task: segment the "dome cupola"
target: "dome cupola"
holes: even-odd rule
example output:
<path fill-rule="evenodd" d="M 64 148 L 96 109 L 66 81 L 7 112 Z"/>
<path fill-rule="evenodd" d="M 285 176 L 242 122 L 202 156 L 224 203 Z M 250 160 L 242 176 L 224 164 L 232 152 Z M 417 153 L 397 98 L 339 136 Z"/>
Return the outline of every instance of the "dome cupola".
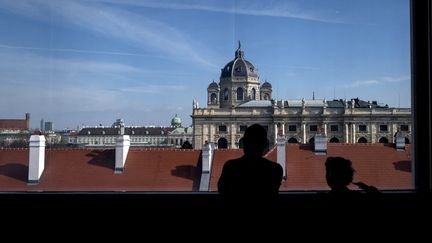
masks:
<path fill-rule="evenodd" d="M 213 80 L 208 87 L 208 89 L 218 89 L 219 87 L 219 85 Z"/>
<path fill-rule="evenodd" d="M 171 122 L 171 126 L 175 127 L 177 128 L 182 126 L 182 121 L 180 117 L 176 114 L 174 118 L 172 118 Z"/>
<path fill-rule="evenodd" d="M 239 45 L 235 53 L 235 58 L 227 64 L 224 67 L 221 71 L 221 79 L 225 78 L 242 77 L 253 77 L 258 78 L 258 74 L 257 70 L 252 63 L 244 59 L 244 52 L 241 48 L 241 44 L 239 40 Z"/>
<path fill-rule="evenodd" d="M 272 89 L 272 85 L 268 82 L 266 81 L 268 80 L 266 80 L 261 87 L 261 88 L 266 89 Z"/>

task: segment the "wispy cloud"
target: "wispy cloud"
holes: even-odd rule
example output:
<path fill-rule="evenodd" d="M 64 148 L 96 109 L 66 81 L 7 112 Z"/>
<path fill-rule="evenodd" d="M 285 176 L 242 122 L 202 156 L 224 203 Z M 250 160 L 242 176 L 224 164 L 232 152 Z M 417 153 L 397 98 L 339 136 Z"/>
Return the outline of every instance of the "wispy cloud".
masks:
<path fill-rule="evenodd" d="M 79 49 L 57 48 L 43 48 L 39 47 L 23 46 L 17 46 L 0 44 L 0 48 L 12 49 L 23 50 L 40 51 L 61 52 L 79 53 L 86 54 L 108 55 L 130 56 L 144 57 L 159 58 L 164 59 L 162 58 L 166 58 L 162 56 L 143 54 L 133 53 L 124 52 L 104 51 L 85 50 Z"/>
<path fill-rule="evenodd" d="M 183 85 L 165 85 L 145 84 L 147 85 L 133 86 L 125 88 L 113 89 L 111 90 L 118 92 L 129 92 L 133 93 L 152 94 L 166 94 L 170 92 L 175 92 L 184 91 L 188 88 L 187 87 Z"/>
<path fill-rule="evenodd" d="M 410 81 L 410 77 L 407 75 L 403 75 L 405 76 L 391 77 L 384 77 L 377 79 L 366 80 L 358 81 L 354 81 L 350 83 L 343 86 L 345 89 L 349 89 L 361 87 L 367 87 L 375 85 L 383 84 L 388 83 L 393 83 L 397 82 Z"/>
<path fill-rule="evenodd" d="M 385 82 L 389 82 L 393 83 L 395 82 L 410 81 L 411 77 L 407 75 L 403 75 L 405 76 L 393 77 L 384 77 L 381 79 Z"/>
<path fill-rule="evenodd" d="M 216 66 L 205 58 L 201 56 L 200 51 L 195 47 L 199 46 L 194 40 L 179 30 L 159 21 L 153 20 L 126 10 L 111 8 L 105 4 L 100 4 L 99 1 L 87 1 L 84 5 L 83 1 L 60 1 L 26 0 L 19 1 L 9 0 L 0 0 L 0 8 L 27 17 L 49 22 L 53 23 L 53 19 L 59 18 L 72 25 L 80 28 L 99 33 L 99 34 L 143 48 L 155 49 L 175 59 L 183 60 L 188 60 L 209 68 L 215 68 Z"/>
<path fill-rule="evenodd" d="M 147 100 L 144 96 L 130 97 L 136 94 L 155 94 L 168 96 L 173 92 L 185 91 L 186 87 L 182 85 L 174 85 L 143 82 L 142 80 L 148 80 L 152 77 L 167 75 L 157 70 L 147 70 L 121 63 L 101 61 L 59 58 L 42 56 L 20 50 L 0 51 L 0 82 L 3 93 L 0 99 L 0 110 L 5 111 L 11 109 L 10 100 L 19 100 L 12 109 L 25 110 L 44 110 L 48 112 L 58 112 L 63 110 L 72 111 L 98 111 L 110 109 L 122 109 L 131 107 L 131 101 L 141 104 Z"/>
<path fill-rule="evenodd" d="M 105 61 L 97 61 L 78 59 L 71 59 L 48 57 L 22 51 L 1 51 L 0 66 L 0 79 L 3 84 L 9 83 L 14 84 L 25 82 L 32 84 L 37 83 L 41 86 L 48 85 L 54 82 L 59 86 L 63 85 L 80 84 L 84 84 L 88 85 L 97 84 L 107 78 L 120 77 L 126 78 L 131 76 L 144 77 L 147 75 L 153 75 L 155 71 L 132 66 L 121 63 Z"/>
<path fill-rule="evenodd" d="M 375 85 L 381 83 L 377 80 L 364 80 L 362 81 L 355 81 L 351 83 L 344 86 L 344 88 L 355 88 L 363 86 L 368 86 Z"/>
<path fill-rule="evenodd" d="M 265 1 L 256 1 L 252 0 L 242 1 L 242 0 L 225 3 L 220 1 L 198 1 L 194 0 L 184 1 L 174 1 L 170 0 L 166 1 L 160 1 L 120 0 L 86 0 L 90 2 L 99 2 L 101 1 L 107 3 L 119 4 L 143 7 L 166 9 L 185 10 L 194 10 L 225 13 L 230 14 L 251 15 L 258 16 L 281 17 L 329 23 L 342 23 L 342 21 L 336 19 L 315 11 L 302 9 L 290 2 L 284 1 L 271 1 L 270 3 Z"/>

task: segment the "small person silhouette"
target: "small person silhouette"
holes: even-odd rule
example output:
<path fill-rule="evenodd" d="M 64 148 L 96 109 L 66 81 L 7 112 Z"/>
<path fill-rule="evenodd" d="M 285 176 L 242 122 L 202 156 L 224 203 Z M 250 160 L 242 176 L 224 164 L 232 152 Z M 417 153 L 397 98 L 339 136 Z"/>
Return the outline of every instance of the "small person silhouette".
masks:
<path fill-rule="evenodd" d="M 354 195 L 359 193 L 351 190 L 347 187 L 351 183 L 358 186 L 361 189 L 370 194 L 376 194 L 380 193 L 376 187 L 368 185 L 362 182 L 353 182 L 353 178 L 355 170 L 353 169 L 351 161 L 342 157 L 328 157 L 325 163 L 326 169 L 326 177 L 327 183 L 331 189 L 330 194 L 337 195 Z"/>
<path fill-rule="evenodd" d="M 277 198 L 282 180 L 283 169 L 280 165 L 263 157 L 265 151 L 268 145 L 267 134 L 266 130 L 260 124 L 255 124 L 248 127 L 244 133 L 243 144 L 244 155 L 240 158 L 230 160 L 225 163 L 220 177 L 218 183 L 218 191 L 223 199 L 232 202 L 243 202 L 247 201 L 248 204 L 256 202 L 257 203 L 269 202 Z"/>
<path fill-rule="evenodd" d="M 326 213 L 328 213 L 327 217 L 330 217 L 338 222 L 347 222 L 352 220 L 352 218 L 358 218 L 372 213 L 376 211 L 380 208 L 379 199 L 381 193 L 374 187 L 361 182 L 352 182 L 355 170 L 353 169 L 351 161 L 342 157 L 328 157 L 325 163 L 326 171 L 326 177 L 327 183 L 331 189 L 329 193 L 325 197 L 329 201 L 323 201 L 328 203 Z M 348 187 L 351 183 L 357 186 L 364 191 L 354 190 L 350 190 Z"/>

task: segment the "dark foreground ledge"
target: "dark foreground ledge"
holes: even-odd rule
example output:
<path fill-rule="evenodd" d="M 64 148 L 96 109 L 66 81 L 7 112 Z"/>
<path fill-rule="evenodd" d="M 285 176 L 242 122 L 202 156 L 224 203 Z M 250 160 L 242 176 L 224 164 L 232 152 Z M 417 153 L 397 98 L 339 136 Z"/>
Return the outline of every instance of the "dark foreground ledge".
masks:
<path fill-rule="evenodd" d="M 119 192 L 113 193 L 99 192 L 85 193 L 79 192 L 75 193 L 57 192 L 38 192 L 34 193 L 0 193 L 0 203 L 3 213 L 24 214 L 32 215 L 58 213 L 74 215 L 97 214 L 123 215 L 170 216 L 196 216 L 200 217 L 217 216 L 229 210 L 223 202 L 217 193 L 125 193 Z M 329 199 L 326 193 L 307 192 L 303 193 L 282 193 L 278 201 L 271 207 L 260 208 L 261 202 L 247 202 L 241 207 L 246 214 L 254 214 L 257 210 L 271 213 L 278 217 L 288 217 L 304 215 L 315 216 L 325 216 L 338 214 L 345 215 L 361 215 L 365 216 L 384 215 L 391 215 L 403 217 L 415 217 L 429 214 L 432 208 L 431 199 L 431 194 L 421 194 L 413 192 L 391 191 L 382 193 L 379 198 L 360 198 L 349 200 L 337 200 Z"/>

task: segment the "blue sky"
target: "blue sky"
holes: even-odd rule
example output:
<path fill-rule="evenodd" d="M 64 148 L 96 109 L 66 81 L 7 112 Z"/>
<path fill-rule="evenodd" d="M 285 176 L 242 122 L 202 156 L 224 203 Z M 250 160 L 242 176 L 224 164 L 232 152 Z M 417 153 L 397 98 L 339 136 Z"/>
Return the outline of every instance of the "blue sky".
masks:
<path fill-rule="evenodd" d="M 206 104 L 206 88 L 212 80 L 218 81 L 221 68 L 232 59 L 239 39 L 245 52 L 245 58 L 257 66 L 262 82 L 267 79 L 273 86 L 274 97 L 280 99 L 312 98 L 313 90 L 316 98 L 339 99 L 358 97 L 365 100 L 375 100 L 394 107 L 411 107 L 409 5 L 409 0 L 326 0 L 271 1 L 249 0 L 226 1 L 216 0 L 201 1 L 187 0 L 182 1 L 112 0 L 0 0 L 0 118 L 21 118 L 26 111 L 32 113 L 32 127 L 38 127 L 40 119 L 52 120 L 57 128 L 74 128 L 78 125 L 110 125 L 118 118 L 124 118 L 127 125 L 169 125 L 171 118 L 177 113 L 184 119 L 184 125 L 191 125 L 192 100 L 197 99 L 202 107 Z"/>

